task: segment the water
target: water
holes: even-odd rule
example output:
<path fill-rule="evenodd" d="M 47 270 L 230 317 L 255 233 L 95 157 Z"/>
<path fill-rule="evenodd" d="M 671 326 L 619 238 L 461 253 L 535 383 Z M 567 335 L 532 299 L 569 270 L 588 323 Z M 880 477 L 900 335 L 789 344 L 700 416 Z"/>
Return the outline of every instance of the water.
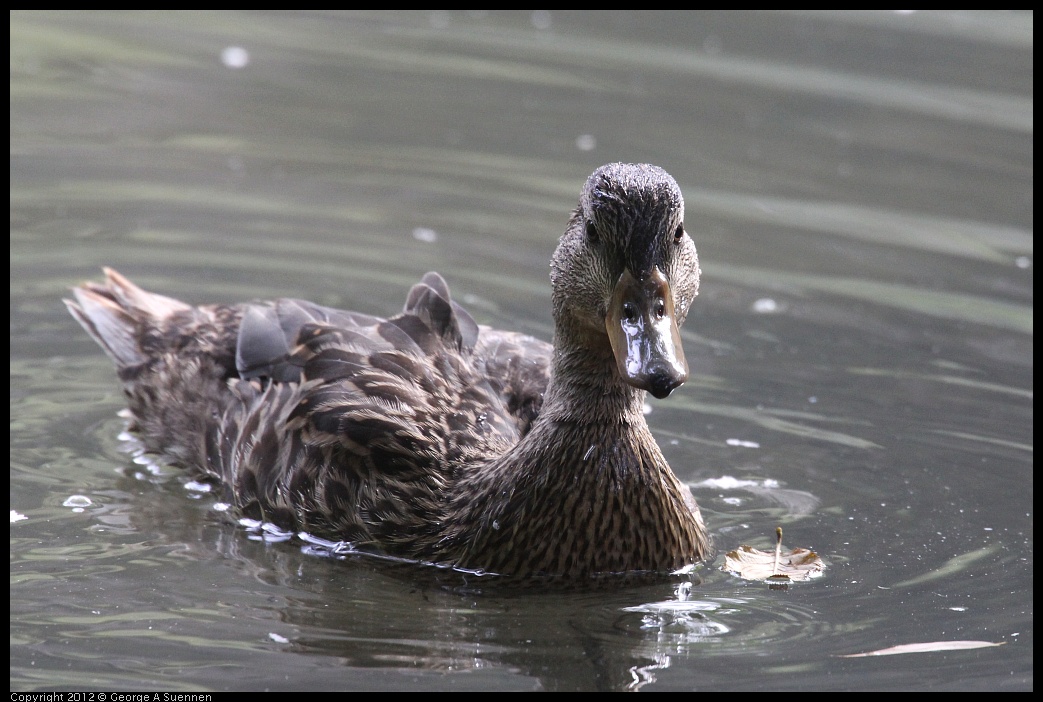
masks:
<path fill-rule="evenodd" d="M 11 510 L 11 687 L 15 690 L 365 689 L 388 690 L 1032 689 L 1032 220 L 1032 15 L 1028 13 L 155 13 L 13 13 L 11 20 Z M 770 547 L 780 524 L 788 545 L 814 548 L 828 564 L 824 577 L 782 590 L 743 581 L 712 566 L 658 585 L 585 593 L 459 592 L 363 559 L 321 557 L 301 542 L 268 539 L 237 524 L 174 468 L 151 471 L 121 451 L 121 398 L 109 363 L 60 305 L 67 289 L 110 264 L 146 288 L 198 303 L 288 295 L 377 314 L 394 313 L 423 272 L 438 269 L 479 321 L 550 338 L 548 259 L 587 173 L 609 160 L 656 162 L 678 178 L 704 270 L 703 288 L 683 332 L 693 379 L 666 401 L 651 401 L 650 424 L 676 473 L 693 486 L 718 545 Z M 917 642 L 942 650 L 878 657 L 839 657 Z M 1004 645 L 947 651 L 960 640 Z"/>

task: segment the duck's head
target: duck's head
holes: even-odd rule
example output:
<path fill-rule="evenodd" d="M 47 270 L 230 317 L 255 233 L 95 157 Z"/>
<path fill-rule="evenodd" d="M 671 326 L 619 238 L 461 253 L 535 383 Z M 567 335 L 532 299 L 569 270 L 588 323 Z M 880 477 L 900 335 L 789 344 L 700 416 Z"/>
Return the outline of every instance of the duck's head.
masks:
<path fill-rule="evenodd" d="M 652 165 L 612 163 L 598 168 L 587 180 L 576 208 L 550 264 L 557 332 L 571 337 L 570 342 L 592 349 L 609 345 L 621 380 L 662 399 L 687 379 L 688 369 L 678 331 L 698 290 L 700 272 L 694 243 L 685 230 L 683 197 L 675 180 L 661 168 Z"/>

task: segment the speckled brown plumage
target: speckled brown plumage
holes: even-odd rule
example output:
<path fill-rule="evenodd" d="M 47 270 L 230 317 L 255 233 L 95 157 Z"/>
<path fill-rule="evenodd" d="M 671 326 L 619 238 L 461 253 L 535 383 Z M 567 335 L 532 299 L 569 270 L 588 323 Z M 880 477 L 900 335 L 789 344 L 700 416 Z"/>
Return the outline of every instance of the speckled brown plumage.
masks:
<path fill-rule="evenodd" d="M 430 272 L 410 292 L 402 312 L 389 320 L 293 300 L 196 307 L 142 290 L 109 268 L 104 282 L 75 287 L 69 310 L 113 360 L 127 395 L 134 428 L 148 449 L 224 486 L 226 497 L 242 515 L 406 558 L 516 577 L 549 576 L 572 581 L 621 573 L 666 573 L 707 558 L 711 544 L 691 492 L 672 473 L 648 428 L 642 410 L 646 390 L 663 398 L 688 377 L 678 331 L 698 290 L 699 269 L 694 245 L 683 227 L 683 200 L 674 179 L 654 165 L 608 164 L 591 174 L 551 262 L 555 327 L 555 346 L 520 334 L 481 327 L 452 299 L 443 278 Z"/>

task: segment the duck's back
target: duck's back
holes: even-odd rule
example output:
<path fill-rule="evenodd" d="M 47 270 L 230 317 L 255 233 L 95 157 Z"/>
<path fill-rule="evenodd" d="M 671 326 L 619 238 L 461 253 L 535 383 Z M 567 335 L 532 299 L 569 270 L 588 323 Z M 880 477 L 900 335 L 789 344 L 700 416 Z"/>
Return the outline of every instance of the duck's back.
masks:
<path fill-rule="evenodd" d="M 431 272 L 411 290 L 402 313 L 389 320 L 288 299 L 242 305 L 194 307 L 141 290 L 114 271 L 107 271 L 107 282 L 77 288 L 69 309 L 116 363 L 129 399 L 135 427 L 150 450 L 170 457 L 187 468 L 219 480 L 242 514 L 290 528 L 363 544 L 373 542 L 389 552 L 409 555 L 417 541 L 431 541 L 443 521 L 446 487 L 463 473 L 506 451 L 524 435 L 540 408 L 548 377 L 551 346 L 527 336 L 480 327 L 452 298 L 443 279 Z"/>

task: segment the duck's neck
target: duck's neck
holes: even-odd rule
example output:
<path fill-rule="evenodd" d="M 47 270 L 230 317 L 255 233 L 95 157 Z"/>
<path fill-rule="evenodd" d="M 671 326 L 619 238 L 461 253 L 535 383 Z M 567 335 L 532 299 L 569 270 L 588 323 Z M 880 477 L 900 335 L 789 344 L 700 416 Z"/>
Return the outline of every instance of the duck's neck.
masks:
<path fill-rule="evenodd" d="M 544 421 L 563 422 L 575 425 L 592 425 L 615 428 L 609 431 L 617 431 L 622 427 L 645 427 L 644 410 L 646 393 L 627 384 L 620 378 L 607 338 L 599 343 L 583 343 L 564 338 L 560 329 L 556 341 L 550 381 L 540 416 Z"/>

